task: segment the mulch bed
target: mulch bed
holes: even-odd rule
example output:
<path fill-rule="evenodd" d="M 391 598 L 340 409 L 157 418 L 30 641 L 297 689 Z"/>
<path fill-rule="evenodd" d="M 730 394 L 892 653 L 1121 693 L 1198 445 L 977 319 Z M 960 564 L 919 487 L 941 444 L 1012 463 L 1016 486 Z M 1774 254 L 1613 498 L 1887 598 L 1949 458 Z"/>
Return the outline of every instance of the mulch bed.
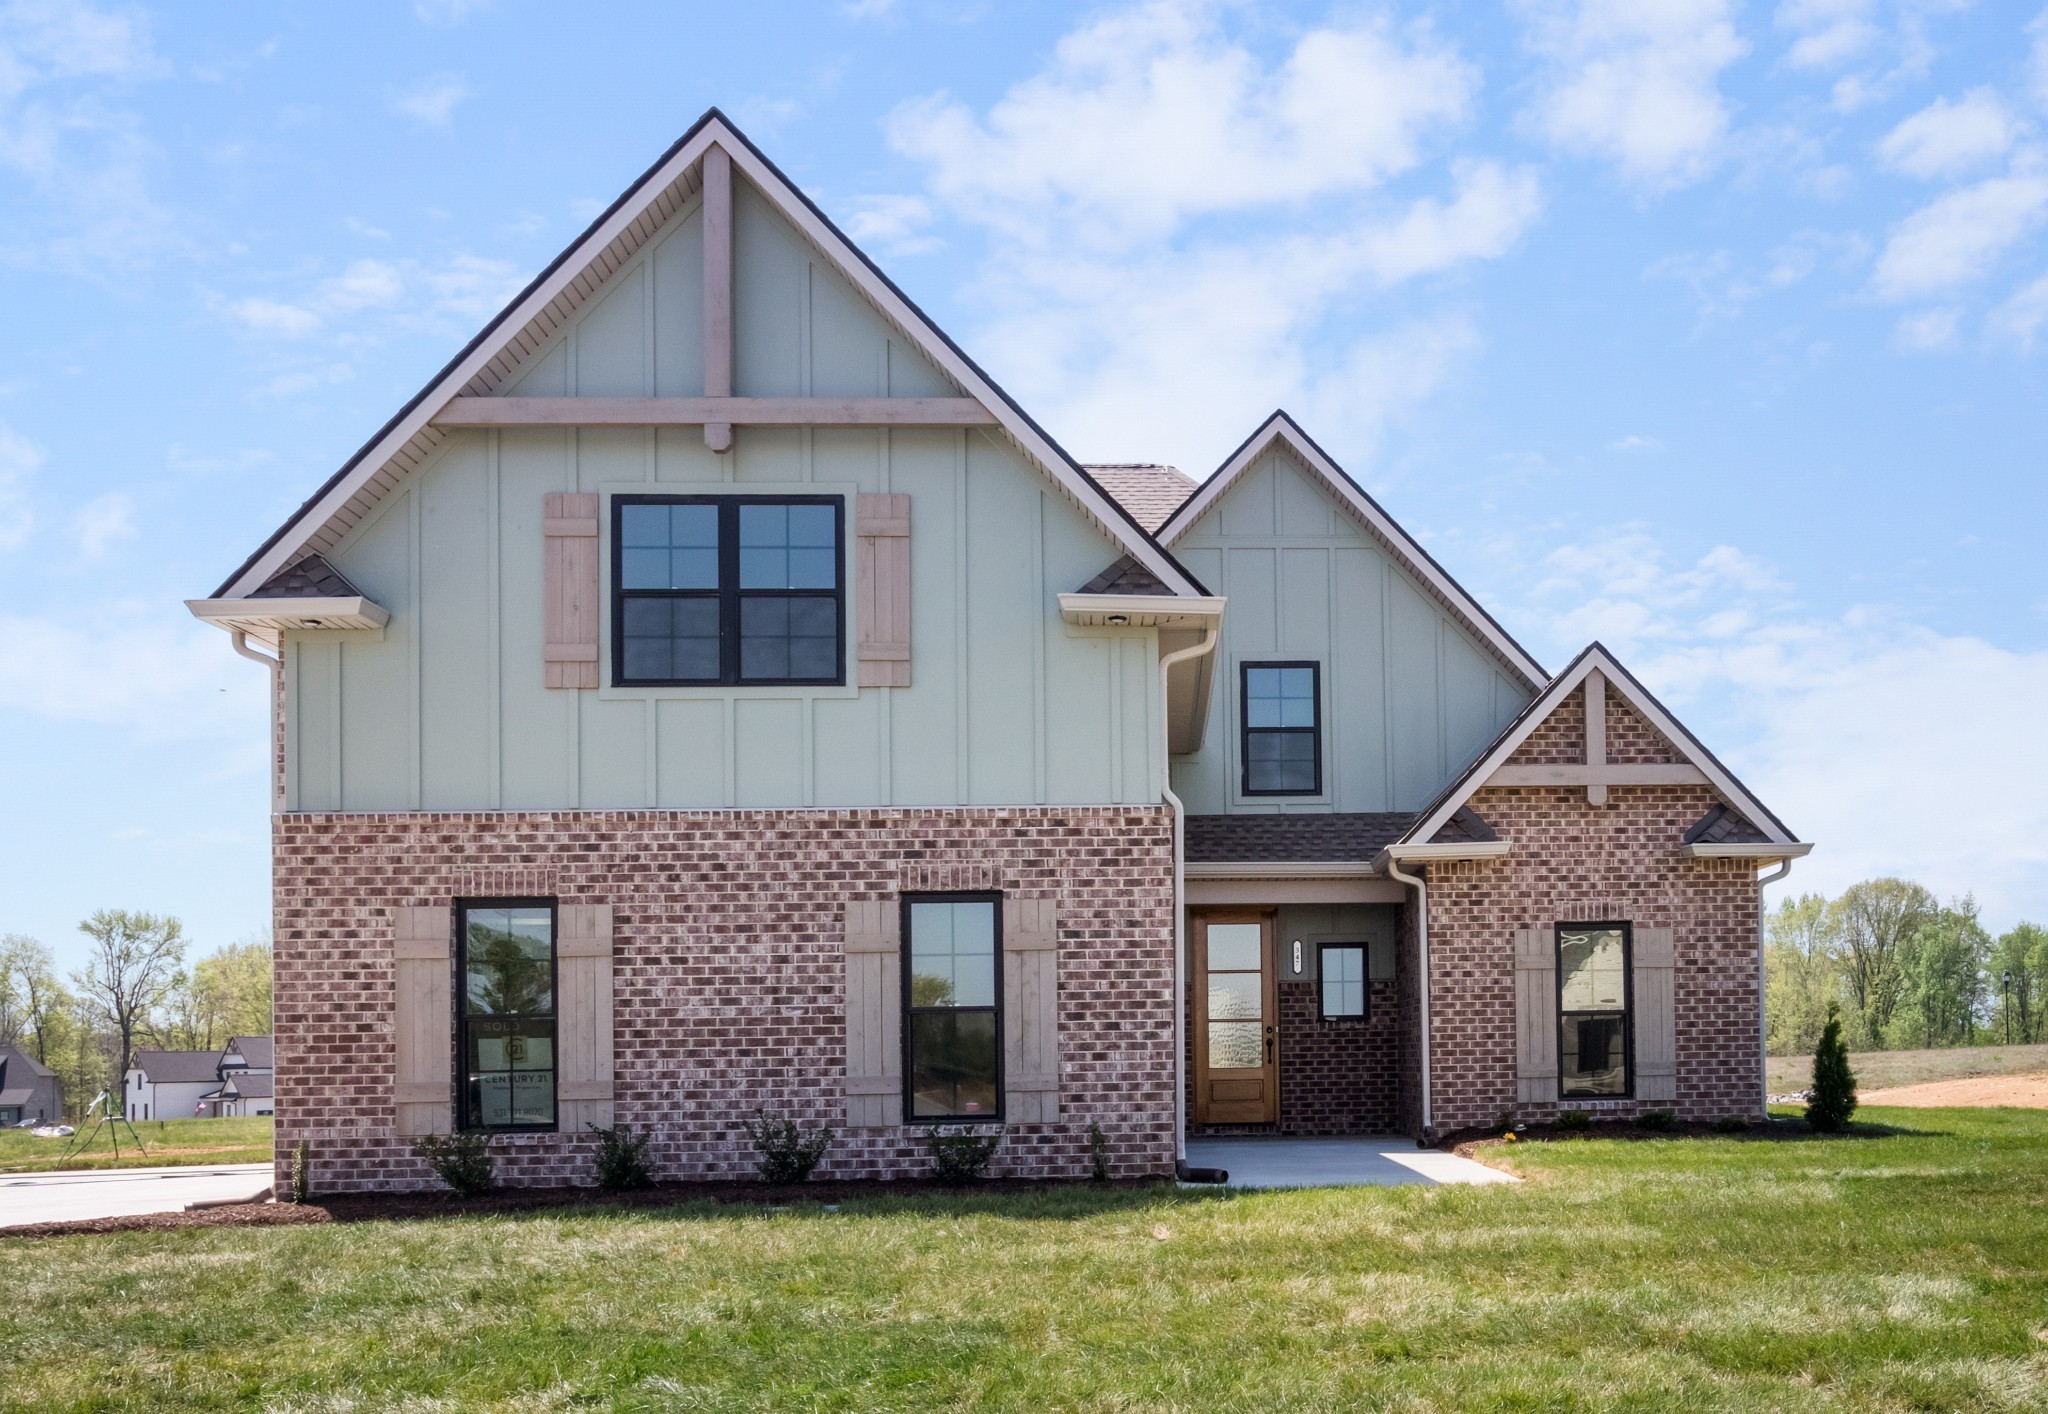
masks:
<path fill-rule="evenodd" d="M 1772 1142 L 1880 1138 L 1903 1132 L 1895 1126 L 1852 1122 L 1847 1129 L 1836 1135 L 1818 1135 L 1801 1119 L 1776 1117 L 1768 1121 L 1751 1123 L 1741 1130 L 1723 1131 L 1710 1124 L 1676 1124 L 1659 1130 L 1629 1122 L 1595 1122 L 1584 1128 L 1568 1129 L 1556 1125 L 1526 1126 L 1511 1143 L 1497 1129 L 1467 1130 L 1445 1136 L 1436 1147 L 1493 1167 L 1506 1167 L 1497 1161 L 1530 1144 L 1595 1140 L 1636 1142 L 1688 1138 Z"/>
<path fill-rule="evenodd" d="M 286 1226 L 524 1214 L 563 1208 L 656 1209 L 701 1202 L 762 1207 L 834 1203 L 877 1198 L 951 1197 L 1048 1192 L 1080 1188 L 1096 1191 L 1134 1191 L 1171 1186 L 1163 1177 L 1094 1182 L 993 1179 L 953 1188 L 928 1180 L 823 1181 L 790 1186 L 738 1181 L 660 1184 L 645 1190 L 610 1194 L 590 1188 L 509 1188 L 466 1199 L 447 1192 L 357 1193 L 314 1198 L 306 1204 L 272 1203 L 230 1204 L 194 1210 L 0 1228 L 0 1239 L 57 1237 L 88 1234 L 165 1231 L 190 1228 Z"/>

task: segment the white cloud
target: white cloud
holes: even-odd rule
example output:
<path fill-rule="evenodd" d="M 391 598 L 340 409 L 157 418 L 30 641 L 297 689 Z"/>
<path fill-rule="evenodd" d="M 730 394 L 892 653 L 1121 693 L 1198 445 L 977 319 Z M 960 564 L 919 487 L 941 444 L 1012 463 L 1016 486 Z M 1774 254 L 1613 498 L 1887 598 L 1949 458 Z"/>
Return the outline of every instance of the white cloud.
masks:
<path fill-rule="evenodd" d="M 847 234 L 857 243 L 887 249 L 899 254 L 917 253 L 935 248 L 940 242 L 924 232 L 934 219 L 930 204 L 921 197 L 883 194 L 855 198 L 846 225 Z"/>
<path fill-rule="evenodd" d="M 2027 28 L 2031 43 L 2029 62 L 2029 77 L 2032 93 L 2038 105 L 2048 110 L 2048 9 L 2044 9 Z"/>
<path fill-rule="evenodd" d="M 119 491 L 111 491 L 96 497 L 79 508 L 73 518 L 73 531 L 81 554 L 87 561 L 100 559 L 112 545 L 134 539 L 138 533 L 133 517 L 134 507 L 131 497 Z"/>
<path fill-rule="evenodd" d="M 255 396 L 280 398 L 293 396 L 322 387 L 336 385 L 353 379 L 354 372 L 350 365 L 338 362 L 319 367 L 309 367 L 278 374 L 252 390 Z"/>
<path fill-rule="evenodd" d="M 1549 78 L 1529 117 L 1538 132 L 1562 150 L 1614 160 L 1628 179 L 1660 188 L 1681 185 L 1702 176 L 1717 160 L 1729 127 L 1729 108 L 1718 87 L 1720 73 L 1749 50 L 1736 32 L 1725 0 L 1520 0 L 1518 7 L 1529 21 L 1528 46 L 1548 62 Z"/>
<path fill-rule="evenodd" d="M 926 165 L 932 190 L 946 206 L 1025 242 L 1112 244 L 1161 237 L 1192 217 L 1369 188 L 1420 162 L 1424 137 L 1463 116 L 1478 78 L 1467 64 L 1423 36 L 1404 44 L 1380 24 L 1308 30 L 1281 63 L 1271 67 L 1222 32 L 1216 5 L 1152 2 L 1098 17 L 1061 40 L 1049 70 L 1011 88 L 982 119 L 945 94 L 905 103 L 887 121 L 893 146 Z"/>
<path fill-rule="evenodd" d="M 1674 567 L 1655 543 L 1639 533 L 1626 532 L 1552 555 L 1552 576 L 1537 595 L 1580 642 L 1599 636 L 1801 835 L 1818 846 L 1793 877 L 1829 892 L 1878 873 L 1901 872 L 1947 895 L 1974 890 L 1997 926 L 2048 910 L 2048 797 L 2012 783 L 2048 779 L 2048 735 L 2038 731 L 2039 703 L 2048 699 L 2048 652 L 2014 652 L 1972 637 L 1943 635 L 1884 611 L 1865 608 L 1833 619 L 1802 612 L 1769 568 L 1730 546 L 1717 549 L 1689 567 Z"/>
<path fill-rule="evenodd" d="M 396 304 L 404 293 L 404 276 L 397 264 L 371 259 L 362 259 L 354 262 L 340 275 L 326 285 L 321 295 L 321 306 L 331 312 L 347 312 L 360 309 L 386 307 Z"/>
<path fill-rule="evenodd" d="M 414 0 L 413 12 L 417 21 L 438 28 L 451 28 L 476 15 L 489 12 L 496 7 L 496 0 Z"/>
<path fill-rule="evenodd" d="M 430 126 L 447 126 L 456 106 L 473 94 L 462 75 L 455 73 L 437 73 L 420 79 L 407 89 L 393 96 L 392 103 L 396 110 Z"/>
<path fill-rule="evenodd" d="M 1926 178 L 1954 175 L 2008 151 L 2018 135 L 2018 124 L 2003 102 L 1988 88 L 1972 89 L 1955 103 L 1943 98 L 1899 123 L 1879 144 L 1877 151 L 1886 165 L 1912 176 Z"/>
<path fill-rule="evenodd" d="M 1836 67 L 1867 52 L 1882 33 L 1872 19 L 1874 0 L 1783 0 L 1774 16 L 1777 28 L 1798 35 L 1788 52 L 1787 61 L 1795 67 L 1819 69 Z"/>
<path fill-rule="evenodd" d="M 1899 346 L 1911 352 L 1932 352 L 1947 349 L 1955 344 L 1962 312 L 1959 308 L 1950 306 L 1936 308 L 1900 318 L 1895 329 L 1895 337 Z"/>
<path fill-rule="evenodd" d="M 1664 451 L 1664 444 L 1658 438 L 1635 434 L 1629 434 L 1610 444 L 1610 450 L 1626 453 L 1655 453 Z"/>
<path fill-rule="evenodd" d="M 886 18 L 896 13 L 900 0 L 840 0 L 839 8 L 842 14 L 854 19 L 875 19 Z"/>
<path fill-rule="evenodd" d="M 2038 333 L 2048 321 L 2048 275 L 2044 275 L 2021 288 L 1990 313 L 1988 324 L 1993 333 L 2010 340 L 2024 350 L 2031 351 Z"/>
<path fill-rule="evenodd" d="M 0 709 L 16 709 L 51 721 L 124 726 L 151 740 L 221 734 L 245 742 L 267 695 L 263 672 L 227 652 L 225 636 L 152 601 L 116 601 L 62 616 L 0 615 Z"/>
<path fill-rule="evenodd" d="M 228 314 L 251 333 L 286 338 L 298 338 L 313 333 L 322 326 L 321 317 L 310 309 L 260 297 L 250 297 L 235 301 L 228 306 Z"/>
<path fill-rule="evenodd" d="M 2048 216 L 2048 177 L 2029 173 L 1991 179 L 1953 191 L 1922 207 L 1893 229 L 1873 275 L 1875 289 L 1883 298 L 1900 299 L 1942 291 L 1986 274 L 1996 259 Z"/>
<path fill-rule="evenodd" d="M 43 461 L 43 453 L 34 443 L 0 423 L 0 550 L 17 548 L 26 541 L 34 522 L 27 484 Z"/>
<path fill-rule="evenodd" d="M 14 98 L 36 85 L 62 79 L 151 77 L 164 72 L 166 66 L 153 53 L 146 30 L 132 15 L 103 10 L 79 0 L 13 0 L 0 7 L 0 98 Z"/>
<path fill-rule="evenodd" d="M 322 281 L 295 302 L 256 296 L 229 302 L 224 311 L 250 333 L 282 339 L 299 339 L 346 324 L 351 316 L 388 312 L 403 327 L 436 327 L 453 321 L 479 321 L 495 313 L 525 283 L 512 263 L 461 253 L 437 267 L 410 260 L 359 259 L 338 275 Z"/>

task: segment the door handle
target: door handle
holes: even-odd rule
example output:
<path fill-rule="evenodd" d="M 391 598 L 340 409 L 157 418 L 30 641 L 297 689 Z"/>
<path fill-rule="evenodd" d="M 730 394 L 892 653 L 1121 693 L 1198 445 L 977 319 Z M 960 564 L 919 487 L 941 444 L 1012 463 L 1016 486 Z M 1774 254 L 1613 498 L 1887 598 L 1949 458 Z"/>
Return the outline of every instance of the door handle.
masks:
<path fill-rule="evenodd" d="M 1265 1027 L 1264 1033 L 1265 1049 L 1265 1060 L 1268 1065 L 1273 1062 L 1277 1028 L 1270 1024 Z"/>

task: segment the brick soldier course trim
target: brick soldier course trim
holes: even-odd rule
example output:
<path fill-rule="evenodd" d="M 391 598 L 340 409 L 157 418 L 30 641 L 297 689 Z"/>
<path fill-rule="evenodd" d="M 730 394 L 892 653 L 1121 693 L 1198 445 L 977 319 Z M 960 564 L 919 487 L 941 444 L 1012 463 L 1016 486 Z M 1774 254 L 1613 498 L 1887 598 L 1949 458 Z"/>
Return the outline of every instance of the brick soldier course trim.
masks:
<path fill-rule="evenodd" d="M 739 1122 L 760 1106 L 841 1131 L 819 1170 L 821 1177 L 912 1177 L 930 1172 L 921 1128 L 845 1131 L 844 904 L 974 879 L 977 886 L 1058 898 L 1061 1098 L 1057 1123 L 1011 1126 L 990 1172 L 999 1176 L 1085 1178 L 1090 1122 L 1102 1125 L 1117 1176 L 1170 1173 L 1173 1159 L 1172 968 L 1172 833 L 1169 812 L 1157 806 L 819 810 L 294 814 L 274 816 L 277 1153 L 310 1143 L 318 1191 L 423 1188 L 434 1181 L 394 1130 L 392 909 L 402 905 L 449 906 L 459 897 L 537 894 L 614 906 L 616 1120 L 650 1133 L 658 1176 L 669 1179 L 751 1177 L 757 1170 Z M 592 1182 L 592 1136 L 522 1133 L 494 1139 L 499 1181 L 517 1186 Z"/>

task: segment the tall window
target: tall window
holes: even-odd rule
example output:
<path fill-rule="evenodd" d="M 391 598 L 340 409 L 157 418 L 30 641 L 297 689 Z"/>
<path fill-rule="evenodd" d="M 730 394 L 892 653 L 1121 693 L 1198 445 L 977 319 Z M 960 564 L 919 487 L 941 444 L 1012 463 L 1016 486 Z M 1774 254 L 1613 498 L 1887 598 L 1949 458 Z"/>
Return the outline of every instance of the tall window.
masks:
<path fill-rule="evenodd" d="M 1627 1097 L 1630 1085 L 1628 1055 L 1630 928 L 1627 923 L 1560 924 L 1557 931 L 1560 1035 L 1560 1091 L 1564 1097 Z"/>
<path fill-rule="evenodd" d="M 1242 793 L 1246 795 L 1311 795 L 1320 793 L 1319 665 L 1312 663 L 1249 663 L 1242 665 Z"/>
<path fill-rule="evenodd" d="M 1000 1073 L 1001 1069 L 999 895 L 937 894 L 906 897 L 904 926 L 907 942 L 904 981 L 906 1112 L 910 1120 L 986 1121 L 1000 1119 Z"/>
<path fill-rule="evenodd" d="M 758 684 L 835 684 L 843 681 L 842 497 L 701 497 L 618 496 L 613 499 L 613 679 L 623 685 Z"/>
<path fill-rule="evenodd" d="M 1324 944 L 1318 948 L 1318 972 L 1321 995 L 1321 1018 L 1325 1020 L 1364 1019 L 1368 1013 L 1369 982 L 1367 972 L 1366 947 L 1355 944 Z"/>
<path fill-rule="evenodd" d="M 555 906 L 551 899 L 473 901 L 458 905 L 459 1051 L 465 1076 L 460 1127 L 467 1129 L 552 1129 L 556 1123 L 556 1045 Z"/>

